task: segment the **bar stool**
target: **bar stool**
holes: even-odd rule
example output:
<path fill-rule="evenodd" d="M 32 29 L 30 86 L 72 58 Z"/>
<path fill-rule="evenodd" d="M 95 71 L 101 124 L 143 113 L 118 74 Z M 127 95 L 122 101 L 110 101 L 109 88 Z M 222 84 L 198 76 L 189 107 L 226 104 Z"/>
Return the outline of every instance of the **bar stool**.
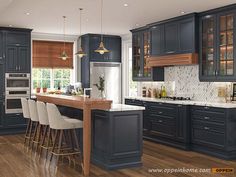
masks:
<path fill-rule="evenodd" d="M 41 124 L 39 122 L 38 113 L 36 103 L 34 100 L 30 100 L 30 98 L 28 101 L 29 109 L 31 120 L 35 127 L 34 129 L 34 133 L 32 138 L 33 138 L 31 142 L 32 143 L 31 148 L 31 150 L 33 150 L 35 143 L 37 146 L 37 150 L 39 145 L 41 133 Z"/>
<path fill-rule="evenodd" d="M 48 114 L 47 113 L 46 104 L 44 102 L 38 101 L 37 102 L 37 110 L 38 114 L 39 122 L 42 127 L 43 131 L 42 134 L 43 136 L 40 143 L 40 147 L 38 146 L 36 147 L 39 147 L 39 159 L 40 157 L 43 149 L 46 149 L 46 158 L 47 160 L 48 151 L 50 147 L 50 141 L 52 141 L 51 132 L 51 130 L 49 126 Z M 47 143 L 45 142 L 46 140 L 47 142 Z M 38 151 L 38 149 L 35 150 Z"/>
<path fill-rule="evenodd" d="M 56 166 L 58 163 L 59 157 L 62 156 L 72 156 L 80 154 L 80 150 L 78 140 L 75 129 L 83 128 L 83 121 L 66 117 L 61 115 L 56 105 L 54 104 L 48 103 L 46 104 L 48 115 L 50 129 L 55 130 L 55 135 L 53 139 L 53 146 L 51 152 L 49 165 L 50 165 L 53 155 L 57 156 L 56 157 Z M 70 138 L 67 138 L 71 140 L 69 148 L 68 146 L 68 142 L 67 144 L 65 136 L 66 130 Z M 82 158 L 81 159 L 81 166 L 83 170 Z M 66 144 L 67 148 L 65 146 L 63 149 L 63 143 Z M 64 139 L 65 141 L 62 140 Z"/>
<path fill-rule="evenodd" d="M 30 117 L 29 109 L 28 100 L 25 98 L 21 98 L 21 102 L 23 114 L 23 117 L 28 121 L 26 130 L 24 138 L 24 147 L 26 144 L 28 139 L 29 142 L 30 141 L 32 128 L 32 123 Z"/>

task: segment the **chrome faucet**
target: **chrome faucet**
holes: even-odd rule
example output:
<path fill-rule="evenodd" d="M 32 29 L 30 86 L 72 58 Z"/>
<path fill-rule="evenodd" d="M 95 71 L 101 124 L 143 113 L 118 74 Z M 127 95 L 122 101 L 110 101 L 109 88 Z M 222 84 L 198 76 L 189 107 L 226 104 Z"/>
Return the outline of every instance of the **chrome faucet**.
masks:
<path fill-rule="evenodd" d="M 86 92 L 87 91 L 92 91 L 92 88 L 84 88 L 84 92 L 83 90 L 84 94 L 84 97 L 87 97 Z"/>

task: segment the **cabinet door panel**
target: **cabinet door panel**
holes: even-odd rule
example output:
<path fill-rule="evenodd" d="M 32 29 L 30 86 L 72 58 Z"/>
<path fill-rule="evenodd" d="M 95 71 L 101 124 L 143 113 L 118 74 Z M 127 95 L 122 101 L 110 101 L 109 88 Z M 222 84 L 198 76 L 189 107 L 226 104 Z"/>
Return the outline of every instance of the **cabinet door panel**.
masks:
<path fill-rule="evenodd" d="M 101 41 L 101 37 L 100 35 L 98 36 L 92 36 L 91 35 L 89 44 L 90 46 L 90 61 L 96 61 L 94 62 L 99 61 L 97 62 L 101 61 L 101 63 L 104 59 L 104 55 L 102 55 L 99 53 L 98 53 L 94 51 L 98 48 Z M 106 48 L 106 45 L 105 46 Z"/>
<path fill-rule="evenodd" d="M 3 119 L 4 111 L 4 107 L 3 103 L 4 101 L 0 99 L 0 127 L 4 126 L 3 125 Z"/>
<path fill-rule="evenodd" d="M 3 40 L 3 34 L 4 33 L 0 32 L 0 64 L 3 64 L 4 62 L 3 49 L 4 51 L 3 46 L 4 46 L 3 43 L 4 43 Z"/>
<path fill-rule="evenodd" d="M 17 54 L 17 47 L 13 46 L 7 46 L 6 51 L 6 72 L 17 72 L 18 67 Z"/>
<path fill-rule="evenodd" d="M 178 33 L 178 24 L 176 23 L 169 23 L 164 25 L 165 28 L 164 29 L 165 51 L 166 54 L 173 54 L 177 52 L 179 48 Z"/>
<path fill-rule="evenodd" d="M 31 64 L 30 65 L 29 48 L 27 47 L 19 47 L 18 50 L 18 62 L 19 72 L 30 72 L 30 68 Z"/>
<path fill-rule="evenodd" d="M 7 45 L 23 46 L 29 46 L 30 44 L 30 35 L 29 33 L 21 32 L 7 32 L 6 35 L 6 39 Z"/>
<path fill-rule="evenodd" d="M 156 26 L 151 28 L 151 55 L 156 56 L 160 55 L 162 54 L 163 40 L 163 26 L 159 25 L 161 26 Z"/>
<path fill-rule="evenodd" d="M 104 37 L 104 42 L 105 46 L 109 51 L 109 53 L 104 54 L 104 60 L 108 62 L 121 62 L 121 40 L 120 38 L 110 37 L 106 37 L 105 39 Z"/>
<path fill-rule="evenodd" d="M 191 19 L 186 20 L 180 21 L 179 26 L 179 30 L 180 48 L 180 52 L 183 53 L 190 53 L 194 52 L 194 21 Z"/>

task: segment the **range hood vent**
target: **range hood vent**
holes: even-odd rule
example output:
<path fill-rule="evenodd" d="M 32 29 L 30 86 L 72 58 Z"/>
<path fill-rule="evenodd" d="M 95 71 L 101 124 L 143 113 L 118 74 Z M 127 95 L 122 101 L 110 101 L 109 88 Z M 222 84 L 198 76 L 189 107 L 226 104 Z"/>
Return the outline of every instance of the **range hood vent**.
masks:
<path fill-rule="evenodd" d="M 174 66 L 185 65 L 189 65 L 198 64 L 198 54 L 196 53 L 187 53 L 185 54 L 168 55 L 162 56 L 152 56 L 148 58 L 147 62 L 147 66 L 150 67 L 167 66 Z"/>

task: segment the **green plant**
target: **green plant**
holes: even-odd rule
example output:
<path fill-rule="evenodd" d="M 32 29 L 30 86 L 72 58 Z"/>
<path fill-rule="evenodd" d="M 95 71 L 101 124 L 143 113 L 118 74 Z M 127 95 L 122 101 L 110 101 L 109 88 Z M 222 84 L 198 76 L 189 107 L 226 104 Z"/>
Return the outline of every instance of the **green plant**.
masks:
<path fill-rule="evenodd" d="M 105 81 L 104 76 L 100 76 L 99 79 L 99 84 L 97 83 L 93 85 L 96 86 L 99 91 L 103 92 L 105 88 Z"/>

